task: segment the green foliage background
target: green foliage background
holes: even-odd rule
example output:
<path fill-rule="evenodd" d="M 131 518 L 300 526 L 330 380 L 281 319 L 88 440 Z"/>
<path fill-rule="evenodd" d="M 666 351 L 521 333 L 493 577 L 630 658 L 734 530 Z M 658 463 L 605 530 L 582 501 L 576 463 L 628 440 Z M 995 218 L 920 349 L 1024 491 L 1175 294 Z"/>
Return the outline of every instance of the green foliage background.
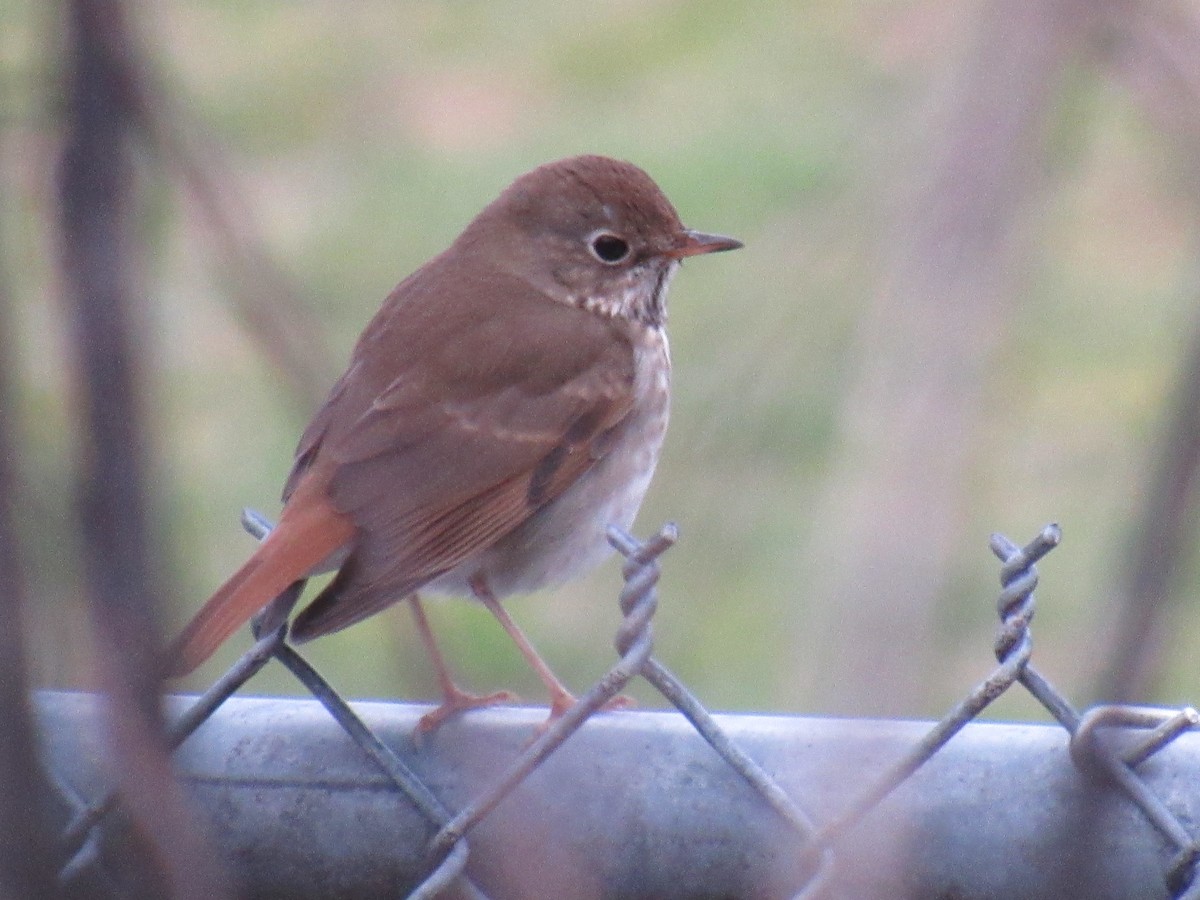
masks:
<path fill-rule="evenodd" d="M 328 340 L 331 382 L 358 331 L 394 283 L 438 250 L 512 178 L 542 161 L 583 151 L 633 159 L 658 180 L 691 226 L 740 236 L 744 251 L 687 264 L 672 292 L 675 413 L 660 473 L 639 522 L 643 534 L 671 518 L 684 535 L 667 559 L 656 629 L 658 653 L 714 708 L 808 710 L 811 684 L 798 682 L 794 651 L 809 608 L 810 546 L 846 383 L 855 370 L 854 327 L 877 285 L 897 228 L 895 213 L 921 166 L 930 112 L 972 25 L 972 3 L 679 2 L 217 3 L 140 3 L 133 8 L 144 47 L 185 125 L 220 152 L 274 257 L 296 280 Z M 930 672 L 927 713 L 935 713 L 989 669 L 996 568 L 985 543 L 992 529 L 1024 542 L 1046 521 L 1062 521 L 1067 542 L 1045 565 L 1036 639 L 1041 668 L 1084 699 L 1119 570 L 1180 350 L 1194 323 L 1194 218 L 1172 183 L 1170 154 L 1118 88 L 1081 65 L 1058 96 L 1044 191 L 1024 219 L 1037 261 L 1015 306 L 976 448 L 959 567 L 940 606 L 939 670 Z M 272 513 L 305 417 L 237 323 L 194 215 L 159 170 L 141 186 L 147 364 L 163 550 L 171 574 L 167 613 L 174 628 L 250 550 L 236 520 L 242 504 Z M 5 179 L 13 187 L 1 213 L 17 310 L 28 540 L 40 678 L 50 684 L 86 683 L 86 632 L 71 553 L 71 409 L 51 237 L 57 16 L 41 3 L 0 0 L 0 61 L 5 73 Z M 509 605 L 566 681 L 583 688 L 611 663 L 619 574 L 615 562 L 580 583 Z M 316 664 L 350 695 L 433 697 L 434 685 L 402 608 L 312 646 Z M 468 686 L 509 686 L 540 703 L 540 690 L 492 619 L 473 604 L 450 601 L 433 608 L 434 625 Z M 1163 700 L 1196 699 L 1196 677 L 1187 662 L 1198 642 L 1181 627 Z M 199 687 L 246 645 L 241 637 L 189 683 Z M 285 675 L 271 670 L 252 685 L 259 693 L 293 690 Z M 920 552 L 921 522 L 895 522 Z M 1000 714 L 1026 715 L 1019 701 Z"/>

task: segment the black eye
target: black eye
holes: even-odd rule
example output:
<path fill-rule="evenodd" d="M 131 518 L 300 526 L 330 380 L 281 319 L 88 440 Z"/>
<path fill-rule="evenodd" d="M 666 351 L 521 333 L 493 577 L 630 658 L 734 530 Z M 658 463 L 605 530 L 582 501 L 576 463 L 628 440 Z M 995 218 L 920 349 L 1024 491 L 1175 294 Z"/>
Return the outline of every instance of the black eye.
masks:
<path fill-rule="evenodd" d="M 616 264 L 625 259 L 630 254 L 630 247 L 627 241 L 616 235 L 606 232 L 602 232 L 590 238 L 589 247 L 594 256 L 600 261 L 607 264 Z"/>

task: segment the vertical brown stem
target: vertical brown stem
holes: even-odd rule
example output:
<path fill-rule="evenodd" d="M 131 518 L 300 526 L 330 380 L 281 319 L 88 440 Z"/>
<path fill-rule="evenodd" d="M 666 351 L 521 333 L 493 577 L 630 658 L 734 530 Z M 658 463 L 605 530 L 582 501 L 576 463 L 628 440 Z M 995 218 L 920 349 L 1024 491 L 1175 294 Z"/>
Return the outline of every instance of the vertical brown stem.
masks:
<path fill-rule="evenodd" d="M 137 896 L 218 897 L 226 893 L 218 866 L 190 819 L 181 788 L 173 777 L 159 709 L 158 643 L 155 570 L 146 476 L 146 445 L 138 350 L 131 291 L 128 217 L 132 173 L 130 149 L 136 79 L 122 6 L 117 0 L 73 0 L 67 4 L 67 122 L 59 174 L 60 219 L 65 292 L 71 320 L 80 440 L 77 496 L 88 598 L 95 637 L 98 677 L 109 698 L 109 738 L 122 804 L 129 814 L 146 853 L 140 879 L 129 890 Z"/>
<path fill-rule="evenodd" d="M 13 339 L 8 313 L 10 305 L 4 273 L 0 272 L 0 723 L 0 850 L 0 897 L 55 897 L 56 889 L 50 850 L 52 842 L 47 815 L 47 787 L 38 763 L 36 740 L 29 703 L 22 613 L 25 583 L 18 538 L 16 494 L 18 490 L 15 386 L 11 380 Z"/>
<path fill-rule="evenodd" d="M 858 370 L 842 412 L 841 451 L 830 478 L 824 524 L 813 559 L 828 560 L 811 593 L 825 603 L 801 657 L 816 661 L 808 678 L 825 686 L 824 702 L 844 713 L 891 714 L 912 710 L 928 684 L 935 603 L 957 552 L 982 401 L 996 349 L 1003 341 L 1016 287 L 1029 249 L 1023 224 L 1027 204 L 1037 197 L 1044 135 L 1064 68 L 1089 34 L 1089 4 L 1074 0 L 1000 0 L 979 5 L 970 54 L 965 57 L 932 127 L 913 191 L 898 213 L 888 275 L 866 313 L 860 335 Z"/>
<path fill-rule="evenodd" d="M 1151 475 L 1137 510 L 1122 571 L 1118 577 L 1117 609 L 1098 689 L 1099 698 L 1108 701 L 1140 701 L 1150 696 L 1169 656 L 1171 620 L 1185 596 L 1178 577 L 1193 555 L 1197 530 L 1196 485 L 1200 470 L 1200 322 L 1198 318 L 1179 367 L 1160 438 L 1152 450 Z M 1106 62 L 1172 147 L 1172 189 L 1200 214 L 1200 14 L 1191 3 L 1164 0 L 1156 3 L 1113 2 L 1109 14 L 1109 33 L 1105 48 Z"/>

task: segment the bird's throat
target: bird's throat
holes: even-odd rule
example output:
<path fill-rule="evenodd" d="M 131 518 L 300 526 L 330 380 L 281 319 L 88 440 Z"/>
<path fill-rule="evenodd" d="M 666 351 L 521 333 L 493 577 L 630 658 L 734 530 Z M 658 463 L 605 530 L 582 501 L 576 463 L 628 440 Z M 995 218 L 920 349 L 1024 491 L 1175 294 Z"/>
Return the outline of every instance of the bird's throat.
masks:
<path fill-rule="evenodd" d="M 629 270 L 622 278 L 613 280 L 602 289 L 582 296 L 571 297 L 569 302 L 585 310 L 608 317 L 630 320 L 651 328 L 662 328 L 667 321 L 667 294 L 671 280 L 679 264 L 675 260 L 665 264 L 642 267 Z"/>

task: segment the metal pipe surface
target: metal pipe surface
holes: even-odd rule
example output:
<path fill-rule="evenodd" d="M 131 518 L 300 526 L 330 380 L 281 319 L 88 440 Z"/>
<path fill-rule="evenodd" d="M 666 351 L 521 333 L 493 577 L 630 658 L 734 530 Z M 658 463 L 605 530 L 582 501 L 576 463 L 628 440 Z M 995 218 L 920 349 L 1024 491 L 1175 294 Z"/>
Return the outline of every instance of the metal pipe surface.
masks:
<path fill-rule="evenodd" d="M 490 898 L 789 897 L 802 887 L 801 840 L 675 712 L 634 711 L 603 714 L 591 720 L 470 833 L 469 876 Z M 836 844 L 829 897 L 876 898 L 1164 898 L 1169 855 L 1160 836 L 1130 802 L 1073 766 L 1064 729 L 1045 725 L 971 724 Z M 246 896 L 265 898 L 397 897 L 406 895 L 429 869 L 423 851 L 434 830 L 313 700 L 234 698 L 223 705 L 177 753 L 178 768 L 217 847 Z M 831 820 L 928 729 L 929 723 L 726 714 L 718 722 L 820 824 Z M 450 721 L 415 747 L 413 729 L 428 706 L 364 701 L 353 706 L 369 727 L 402 757 L 448 809 L 455 811 L 487 787 L 531 737 L 545 710 L 513 708 L 474 711 Z M 46 691 L 35 698 L 48 764 L 66 792 L 96 799 L 107 785 L 97 696 Z M 1200 811 L 1200 735 L 1185 734 L 1136 770 L 1193 834 Z M 171 713 L 181 713 L 189 698 L 169 698 Z"/>

